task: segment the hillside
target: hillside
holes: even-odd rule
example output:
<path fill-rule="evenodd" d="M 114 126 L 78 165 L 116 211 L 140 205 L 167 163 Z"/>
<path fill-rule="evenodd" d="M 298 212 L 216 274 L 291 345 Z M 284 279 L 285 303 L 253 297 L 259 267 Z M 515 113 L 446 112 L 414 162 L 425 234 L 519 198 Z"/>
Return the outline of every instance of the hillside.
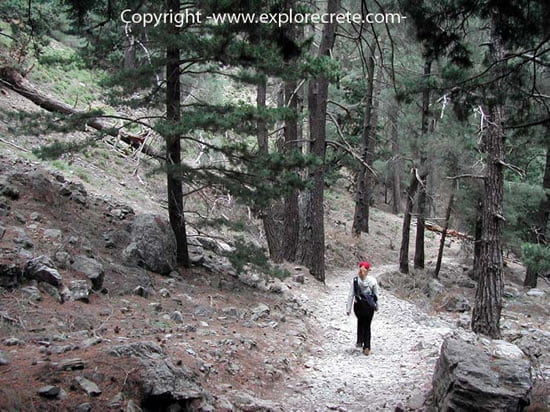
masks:
<path fill-rule="evenodd" d="M 480 2 L 478 11 L 452 1 L 442 12 L 436 4 L 404 5 L 410 23 L 398 25 L 345 22 L 276 25 L 121 25 L 116 14 L 124 3 L 107 1 L 12 0 L 0 5 L 0 411 L 116 411 L 133 412 L 221 411 L 320 412 L 479 410 L 550 411 L 550 298 L 548 232 L 550 169 L 547 129 L 546 36 L 519 23 L 535 20 L 529 7 L 513 9 L 521 18 L 491 19 L 509 10 L 494 2 Z M 372 310 L 372 348 L 355 344 L 360 327 L 354 314 L 345 316 L 350 289 L 361 261 L 368 261 L 379 288 L 378 311 Z M 395 7 L 394 2 L 328 2 L 310 2 L 313 10 L 361 10 Z M 242 2 L 189 2 L 189 11 L 242 10 Z M 410 218 L 408 272 L 402 269 L 400 250 L 406 218 Z M 296 2 L 253 2 L 259 11 L 291 8 Z M 162 3 L 144 1 L 139 8 L 154 10 L 183 5 L 177 0 Z M 446 232 L 441 271 L 433 278 L 442 232 Z M 501 42 L 518 51 L 494 62 Z M 461 29 L 454 27 L 456 15 L 465 19 Z M 451 34 L 440 37 L 440 26 Z"/>

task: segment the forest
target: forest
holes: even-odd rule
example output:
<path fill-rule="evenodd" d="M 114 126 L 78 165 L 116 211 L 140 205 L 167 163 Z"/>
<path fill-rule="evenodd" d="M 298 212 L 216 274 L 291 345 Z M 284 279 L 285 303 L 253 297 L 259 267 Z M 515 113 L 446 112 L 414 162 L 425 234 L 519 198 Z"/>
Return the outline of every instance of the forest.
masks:
<path fill-rule="evenodd" d="M 505 273 L 508 262 L 522 265 L 522 284 L 527 291 L 548 283 L 550 272 L 549 224 L 550 208 L 550 3 L 544 0 L 164 0 L 3 0 L 0 4 L 0 86 L 44 109 L 40 112 L 2 109 L 0 115 L 11 136 L 34 136 L 27 155 L 40 162 L 61 162 L 73 156 L 84 156 L 92 164 L 99 165 L 98 144 L 124 148 L 138 161 L 126 171 L 136 177 L 140 167 L 156 179 L 159 200 L 175 238 L 175 265 L 184 271 L 196 265 L 192 244 L 196 236 L 217 234 L 230 246 L 225 255 L 237 271 L 252 267 L 276 277 L 286 277 L 284 267 L 302 266 L 322 285 L 330 279 L 327 261 L 330 204 L 337 189 L 346 193 L 350 224 L 342 223 L 352 242 L 376 242 L 382 232 L 372 229 L 373 215 L 382 209 L 399 219 L 395 262 L 400 273 L 411 277 L 423 270 L 434 280 L 444 270 L 448 239 L 463 239 L 461 252 L 470 265 L 476 289 L 469 320 L 470 331 L 496 340 L 503 337 L 501 322 L 505 296 Z M 427 258 L 426 242 L 436 235 L 437 259 Z M 1 134 L 3 144 L 19 147 L 18 139 L 7 141 L 7 132 Z M 233 212 L 222 212 L 223 198 L 233 205 Z M 251 220 L 258 239 L 249 236 Z M 117 185 L 107 178 L 101 185 Z"/>

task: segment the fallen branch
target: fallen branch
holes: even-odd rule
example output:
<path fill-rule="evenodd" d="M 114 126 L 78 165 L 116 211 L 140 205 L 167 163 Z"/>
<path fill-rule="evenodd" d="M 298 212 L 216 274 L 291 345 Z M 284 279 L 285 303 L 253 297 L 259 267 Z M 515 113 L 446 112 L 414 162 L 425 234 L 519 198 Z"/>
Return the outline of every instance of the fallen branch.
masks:
<path fill-rule="evenodd" d="M 9 67 L 2 67 L 0 70 L 0 82 L 10 89 L 26 98 L 47 111 L 69 115 L 86 115 L 86 113 L 79 111 L 64 103 L 42 93 L 18 72 L 14 69 Z M 143 136 L 136 136 L 113 128 L 112 125 L 104 123 L 94 117 L 90 117 L 86 124 L 95 129 L 111 136 L 118 137 L 123 141 L 138 150 L 142 146 L 141 150 L 148 155 L 155 158 L 164 160 L 166 158 L 150 146 L 145 144 Z"/>

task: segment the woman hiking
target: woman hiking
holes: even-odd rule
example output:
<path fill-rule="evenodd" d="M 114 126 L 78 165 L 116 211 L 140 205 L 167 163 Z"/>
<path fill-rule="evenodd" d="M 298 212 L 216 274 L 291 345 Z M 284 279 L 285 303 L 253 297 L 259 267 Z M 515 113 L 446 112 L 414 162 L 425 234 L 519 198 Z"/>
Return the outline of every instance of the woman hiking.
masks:
<path fill-rule="evenodd" d="M 371 266 L 369 262 L 364 261 L 359 263 L 359 270 L 357 276 L 353 279 L 347 301 L 346 314 L 350 316 L 352 304 L 358 321 L 357 326 L 357 341 L 356 346 L 363 349 L 364 355 L 369 355 L 371 348 L 371 324 L 375 310 L 377 310 L 378 290 L 378 285 L 376 280 L 369 272 Z"/>

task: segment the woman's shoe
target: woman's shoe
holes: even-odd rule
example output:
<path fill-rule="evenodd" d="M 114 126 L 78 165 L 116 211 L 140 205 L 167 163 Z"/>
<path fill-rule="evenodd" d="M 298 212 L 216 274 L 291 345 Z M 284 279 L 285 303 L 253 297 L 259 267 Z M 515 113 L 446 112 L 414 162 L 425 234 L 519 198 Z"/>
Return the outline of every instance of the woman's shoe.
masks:
<path fill-rule="evenodd" d="M 363 350 L 364 355 L 367 355 L 367 357 L 370 353 L 370 349 L 366 348 L 364 349 Z"/>

